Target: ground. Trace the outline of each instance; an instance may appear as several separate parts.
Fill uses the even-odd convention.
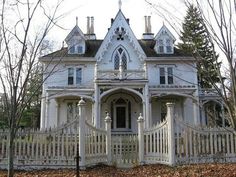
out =
[[[187,165],[175,167],[171,167],[164,165],[151,165],[141,166],[130,169],[117,169],[113,167],[102,166],[98,166],[93,168],[88,169],[85,171],[80,171],[80,177],[236,177],[236,164],[202,164],[200,165]],[[26,172],[21,171],[16,173],[15,177],[75,177],[75,170],[69,169],[63,170],[45,170]],[[0,177],[6,177],[7,171],[0,171]]]

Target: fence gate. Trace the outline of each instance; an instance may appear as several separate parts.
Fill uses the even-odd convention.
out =
[[[112,134],[111,143],[112,159],[112,163],[118,167],[122,167],[127,168],[132,167],[138,165],[138,135],[136,134]]]

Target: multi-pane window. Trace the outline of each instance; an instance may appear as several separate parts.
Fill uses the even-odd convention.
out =
[[[74,54],[75,52],[75,46],[73,45],[74,46],[70,46],[69,51],[70,54]]]
[[[114,69],[117,70],[119,69],[119,54],[117,52],[114,59]]]
[[[78,85],[82,83],[82,68],[68,68],[68,85]]]
[[[165,80],[165,68],[160,68],[160,84],[165,84],[166,83]]]
[[[68,68],[68,85],[73,85],[74,83],[74,68]]]
[[[127,69],[127,58],[128,60],[127,55],[125,51],[125,50],[120,47],[121,48],[118,48],[115,54],[114,59],[114,69],[117,70],[119,69],[120,62],[124,71],[125,70]]]
[[[166,42],[166,52],[168,53],[172,53],[172,48],[170,39],[167,39]]]
[[[168,67],[167,70],[167,74],[168,84],[173,84],[173,68],[172,67]]]
[[[158,52],[160,53],[164,53],[164,44],[162,39],[161,38],[158,42]]]
[[[173,76],[173,68],[171,67],[161,67],[160,69],[159,67],[160,80],[160,84],[172,84],[174,83]]]
[[[83,52],[83,48],[80,44],[77,48],[78,52],[78,54],[82,54]]]
[[[82,69],[80,68],[76,68],[76,84],[81,84],[82,80]]]

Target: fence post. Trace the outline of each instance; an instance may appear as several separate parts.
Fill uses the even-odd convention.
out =
[[[143,134],[144,126],[144,120],[141,113],[140,112],[140,116],[139,116],[137,121],[138,123],[138,133],[139,149],[139,164],[142,165],[144,164],[144,132]]]
[[[79,147],[80,163],[80,169],[85,169],[85,113],[86,115],[85,110],[85,102],[81,96],[81,99],[78,104],[79,110]]]
[[[105,127],[107,132],[106,137],[106,145],[107,161],[108,165],[111,165],[112,158],[111,155],[111,119],[109,115],[109,113],[107,113],[105,120]]]
[[[167,109],[167,123],[168,127],[167,131],[168,133],[168,143],[169,147],[168,145],[169,159],[169,163],[170,165],[174,165],[175,163],[175,138],[174,121],[174,107],[175,103],[166,103]]]

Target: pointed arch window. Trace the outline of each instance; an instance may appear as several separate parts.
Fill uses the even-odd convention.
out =
[[[127,64],[128,56],[125,50],[121,47],[119,47],[115,52],[114,58],[113,62],[114,60],[114,69],[117,70],[119,69],[119,66],[121,63],[123,70],[127,70]]]

